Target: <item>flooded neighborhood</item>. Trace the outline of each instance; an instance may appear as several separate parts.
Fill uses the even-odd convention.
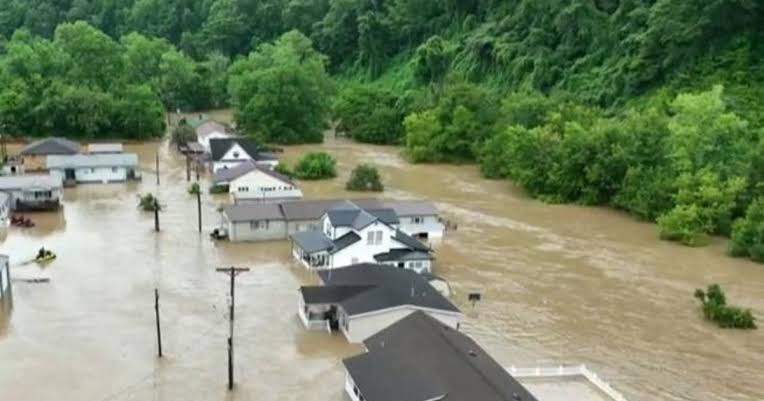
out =
[[[363,344],[351,344],[340,334],[306,330],[297,315],[299,288],[317,284],[319,277],[294,258],[291,241],[236,242],[211,240],[210,233],[221,225],[223,207],[231,202],[227,194],[209,195],[212,174],[201,173],[202,233],[197,232],[197,198],[190,194],[185,157],[166,141],[125,144],[124,151],[137,154],[139,181],[110,184],[84,184],[65,188],[60,211],[27,214],[35,227],[9,227],[0,240],[0,254],[9,255],[10,277],[47,277],[47,282],[14,281],[12,308],[0,309],[0,386],[3,399],[18,401],[35,400],[305,400],[338,401],[346,399],[343,360],[363,353]],[[432,273],[449,283],[451,302],[464,314],[458,330],[472,338],[502,366],[522,368],[583,365],[631,401],[698,400],[764,400],[760,371],[764,368],[764,332],[721,330],[700,318],[693,289],[718,282],[740,303],[750,307],[755,315],[764,317],[764,269],[752,262],[725,256],[726,243],[720,239],[706,248],[688,248],[656,240],[655,226],[609,209],[547,204],[529,198],[505,181],[486,180],[473,165],[411,165],[400,156],[400,148],[360,144],[328,135],[323,145],[286,146],[278,158],[291,164],[310,151],[323,150],[337,158],[337,179],[298,183],[305,199],[358,199],[366,196],[344,190],[351,168],[362,162],[377,165],[386,187],[380,197],[389,200],[430,200],[450,226],[442,239],[432,239]],[[517,379],[541,400],[600,400],[586,385],[544,382],[518,375]],[[236,277],[234,392],[227,389],[227,340],[229,329],[229,276],[215,270],[233,266],[251,269]],[[154,232],[154,215],[137,209],[140,195],[152,193],[158,198],[160,231]],[[154,289],[158,289],[163,358],[157,358]],[[30,263],[41,247],[54,251],[57,258],[46,264]],[[480,301],[470,302],[469,294],[480,294]],[[157,153],[160,181],[155,176]],[[22,145],[9,145],[10,154]],[[565,392],[579,386],[577,394]]]

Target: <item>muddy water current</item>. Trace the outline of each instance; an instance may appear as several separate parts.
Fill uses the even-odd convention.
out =
[[[227,198],[203,195],[203,234],[197,232],[196,199],[188,195],[184,159],[163,143],[126,146],[140,156],[144,179],[138,184],[84,185],[67,190],[61,212],[30,215],[38,226],[31,229],[10,229],[0,240],[0,253],[11,255],[12,272],[37,272],[39,267],[26,263],[41,245],[56,251],[58,258],[45,269],[52,282],[45,284],[14,283],[14,311],[0,318],[0,399],[9,401],[216,400],[344,400],[341,359],[360,352],[340,336],[304,331],[296,318],[297,288],[316,279],[291,262],[286,241],[251,244],[214,243],[206,236],[219,220],[217,209]],[[292,162],[306,151],[321,148],[338,157],[340,177],[328,182],[300,183],[307,198],[355,197],[342,189],[351,168],[361,161],[379,165],[386,187],[385,198],[432,199],[446,218],[458,224],[436,248],[435,273],[451,281],[454,302],[467,313],[465,329],[504,365],[532,366],[585,363],[632,401],[693,400],[764,400],[764,330],[743,332],[718,329],[702,320],[692,290],[713,282],[723,285],[731,302],[750,307],[764,320],[764,266],[726,257],[724,240],[697,250],[657,241],[655,227],[607,209],[548,205],[530,199],[506,182],[484,180],[472,166],[408,165],[395,148],[368,146],[330,138],[324,145],[288,147],[283,157]],[[226,390],[228,278],[213,269],[232,265],[252,268],[236,279],[235,366],[237,389],[231,393]],[[157,192],[163,206],[160,234],[153,233],[153,217],[136,209],[138,193]],[[164,356],[157,360],[153,290],[159,288]],[[152,170],[157,150],[160,155],[161,184],[158,190]],[[481,291],[484,299],[473,308],[466,300],[468,292]],[[202,177],[206,189],[210,177]]]

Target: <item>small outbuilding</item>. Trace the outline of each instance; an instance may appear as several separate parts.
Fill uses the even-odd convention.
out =
[[[22,175],[18,176],[4,176],[0,177],[0,191],[8,195],[10,199],[10,209],[18,211],[36,211],[55,210],[59,208],[61,198],[63,194],[63,183],[61,177],[53,175]]]
[[[138,165],[138,155],[129,153],[98,153],[94,154],[60,155],[49,155],[47,163],[51,174],[60,177],[68,185],[73,185],[79,183],[105,183],[124,182],[130,180],[135,180],[139,178],[137,171]]]

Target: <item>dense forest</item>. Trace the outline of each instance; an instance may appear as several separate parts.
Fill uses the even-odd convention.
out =
[[[6,0],[0,8],[0,126],[6,134],[29,136],[56,134],[72,136],[145,138],[164,133],[163,111],[233,107],[238,129],[271,143],[320,142],[326,122],[335,120],[340,130],[358,141],[401,145],[412,162],[479,163],[486,177],[511,179],[533,195],[552,202],[610,205],[659,223],[662,238],[692,245],[703,245],[710,234],[732,236],[731,254],[764,261],[764,107],[764,5],[754,0],[482,0]]]

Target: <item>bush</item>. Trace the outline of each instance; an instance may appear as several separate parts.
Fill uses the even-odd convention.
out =
[[[171,141],[176,144],[182,144],[196,140],[196,134],[193,128],[189,125],[185,119],[182,119],[180,122],[173,130],[171,138]]]
[[[221,194],[228,193],[230,188],[226,185],[212,185],[209,190],[210,195],[211,194]]]
[[[710,225],[701,215],[699,208],[695,205],[679,205],[667,213],[659,217],[657,221],[660,231],[660,238],[665,240],[676,241],[689,246],[699,246],[704,245],[707,241],[707,237],[706,233],[710,231]]]
[[[758,198],[747,209],[745,217],[737,220],[733,226],[730,244],[730,255],[741,257],[749,257],[755,261],[760,263],[764,263],[764,198]]]
[[[159,200],[153,194],[149,193],[144,195],[140,196],[139,204],[139,208],[144,211],[148,212],[152,212],[156,210],[161,210],[161,205],[160,207]]]
[[[305,180],[318,180],[332,178],[336,177],[336,160],[331,156],[324,152],[312,152],[305,155],[297,164],[294,169],[294,174],[297,178]]]
[[[283,162],[279,162],[273,170],[277,172],[290,178],[293,178],[295,175],[294,171],[285,163]]]
[[[357,191],[372,191],[379,192],[384,190],[378,170],[373,165],[367,164],[361,164],[354,169],[349,180],[346,185],[346,190]]]
[[[711,284],[705,292],[701,289],[696,289],[694,296],[701,301],[703,313],[706,319],[712,321],[716,322],[719,327],[728,328],[756,329],[755,320],[750,309],[745,309],[734,306],[728,306],[726,302],[726,296],[721,288],[718,284]]]

